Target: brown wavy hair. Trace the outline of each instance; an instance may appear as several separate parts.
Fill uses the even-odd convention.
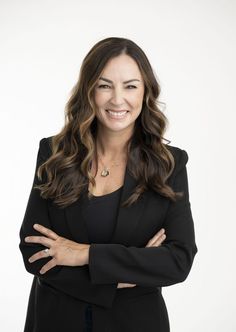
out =
[[[162,137],[169,122],[159,106],[165,105],[158,100],[160,93],[160,85],[146,55],[136,43],[126,38],[110,37],[96,43],[87,54],[82,63],[77,82],[71,91],[71,95],[65,107],[65,124],[61,131],[52,138],[50,143],[52,155],[38,167],[37,175],[41,182],[44,173],[47,179],[43,183],[33,187],[41,190],[40,195],[46,199],[51,199],[61,208],[68,206],[78,199],[83,190],[87,188],[90,181],[93,187],[96,181],[91,172],[92,161],[97,155],[96,147],[97,111],[94,101],[94,90],[100,76],[108,60],[123,54],[129,55],[136,61],[144,81],[145,89],[142,108],[141,112],[135,122],[132,136],[127,143],[127,167],[132,176],[138,181],[138,185],[130,196],[121,206],[129,206],[138,200],[141,194],[149,188],[173,201],[182,196],[182,192],[174,192],[166,182],[174,168],[175,162],[173,156],[161,139],[171,142]],[[87,197],[91,197],[90,191]]]

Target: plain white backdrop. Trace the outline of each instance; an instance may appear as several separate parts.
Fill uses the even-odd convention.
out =
[[[32,183],[39,142],[41,138],[56,134],[63,126],[65,104],[77,79],[82,61],[89,50],[99,40],[112,36],[129,38],[138,44],[146,53],[159,80],[162,91],[160,100],[166,104],[165,113],[169,120],[169,126],[165,136],[174,145],[186,150],[190,158],[187,165],[191,206],[195,224],[196,240],[198,249],[191,272],[185,282],[163,288],[163,294],[167,306],[172,332],[236,332],[235,301],[236,262],[235,227],[236,220],[235,183],[235,123],[236,49],[235,44],[236,0],[154,1],[146,0],[119,1],[25,0],[0,0],[0,90],[1,216],[1,235],[0,330],[6,332],[23,331],[29,292],[33,276],[25,271],[19,247],[19,233]]]

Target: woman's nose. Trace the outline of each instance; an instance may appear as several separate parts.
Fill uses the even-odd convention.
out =
[[[112,95],[111,99],[113,103],[113,104],[118,105],[122,104],[124,101],[124,94],[122,90],[120,89],[114,89],[112,93]]]

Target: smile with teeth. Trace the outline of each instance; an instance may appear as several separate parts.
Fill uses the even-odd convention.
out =
[[[125,117],[126,113],[128,113],[128,111],[115,111],[115,112],[110,110],[106,110],[106,111],[110,116],[110,117],[119,119]]]

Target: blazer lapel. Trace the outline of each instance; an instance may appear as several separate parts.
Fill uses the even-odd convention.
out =
[[[121,192],[120,200],[116,223],[110,242],[111,243],[118,243],[128,245],[130,237],[134,234],[135,229],[139,222],[142,214],[144,210],[145,195],[142,195],[137,202],[129,207],[121,207],[122,202],[124,202],[131,194],[137,184],[136,180],[130,174],[126,166],[124,181],[124,185]],[[82,212],[81,204],[83,204],[83,197],[81,196],[77,201],[73,203],[69,206],[65,208],[65,217],[72,237],[76,242],[85,243],[89,244],[88,232],[86,227],[86,223],[83,217]]]

